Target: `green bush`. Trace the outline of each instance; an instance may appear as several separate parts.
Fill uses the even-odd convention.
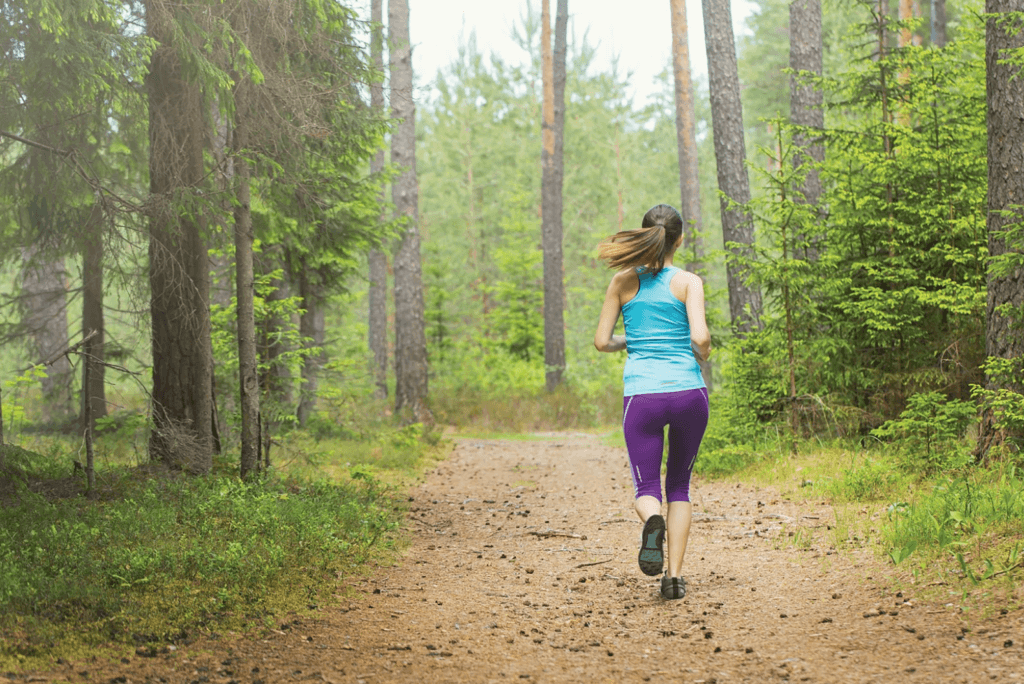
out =
[[[976,417],[977,411],[973,403],[949,399],[937,392],[913,394],[908,400],[907,407],[897,419],[890,420],[871,432],[872,436],[893,441],[902,466],[909,471],[925,473],[958,468],[967,464],[970,458],[970,446],[962,441],[968,426]]]

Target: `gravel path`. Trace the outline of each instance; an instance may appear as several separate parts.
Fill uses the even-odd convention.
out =
[[[319,620],[296,620],[261,638],[210,640],[171,652],[114,663],[66,663],[42,679],[101,682],[324,682],[376,684],[382,682],[772,682],[1024,682],[1024,615],[1020,610],[973,623],[969,633],[955,610],[887,590],[886,564],[859,548],[836,552],[831,506],[788,502],[769,490],[731,484],[697,482],[694,490],[695,518],[685,568],[690,593],[683,601],[664,601],[658,594],[658,579],[644,577],[635,565],[640,526],[631,509],[632,488],[623,449],[603,446],[593,435],[553,435],[541,441],[458,440],[454,452],[410,492],[411,548],[398,562],[355,584],[354,597],[323,611]]]

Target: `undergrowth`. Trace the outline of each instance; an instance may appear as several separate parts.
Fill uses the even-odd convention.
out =
[[[764,422],[751,419],[749,406],[723,392],[711,397],[711,419],[695,467],[696,474],[713,479],[725,478],[777,487],[785,498],[819,500],[832,504],[836,521],[827,528],[828,543],[838,548],[870,544],[891,567],[894,583],[917,587],[917,593],[970,612],[1015,608],[1024,603],[1020,580],[1024,579],[1024,463],[1019,455],[1009,450],[979,465],[969,457],[974,443],[975,408],[933,393],[913,396],[902,414],[867,435],[825,439],[794,435],[786,421]],[[622,445],[621,430],[611,440]]]
[[[287,612],[309,610],[333,599],[340,578],[357,572],[368,559],[387,557],[397,544],[401,486],[421,471],[441,445],[439,434],[418,424],[375,431],[374,435],[355,436],[325,420],[313,430],[285,432],[275,439],[271,473],[260,481],[242,482],[237,477],[237,464],[226,457],[215,458],[215,473],[202,477],[188,477],[137,461],[138,453],[130,444],[136,439],[134,421],[123,421],[127,427],[98,439],[96,498],[85,497],[82,475],[72,473],[79,446],[68,438],[22,436],[34,450],[8,446],[6,464],[0,480],[0,670],[44,666],[56,658],[85,653],[101,644],[139,645],[186,641],[209,631],[244,630],[274,624]]]

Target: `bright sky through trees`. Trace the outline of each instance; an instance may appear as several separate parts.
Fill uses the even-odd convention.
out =
[[[669,0],[646,0],[625,4],[617,0],[570,0],[569,34],[581,39],[586,31],[589,42],[598,47],[594,67],[599,70],[608,69],[614,55],[618,55],[620,75],[633,71],[632,84],[636,105],[643,105],[648,95],[655,91],[654,80],[657,74],[670,65],[671,42]],[[477,0],[409,0],[411,38],[415,47],[414,58],[417,85],[428,88],[439,70],[456,59],[461,34],[467,37],[475,30],[480,51],[486,55],[496,52],[512,63],[519,63],[525,56],[511,37],[513,27],[525,13],[527,0],[504,0],[500,2],[481,2]],[[705,79],[707,71],[700,0],[687,0],[687,19],[690,29],[691,66],[695,79]],[[745,23],[755,6],[746,0],[731,0],[735,32],[746,33]],[[540,12],[540,0],[531,0],[536,11]],[[369,17],[369,3],[365,2],[364,16]]]

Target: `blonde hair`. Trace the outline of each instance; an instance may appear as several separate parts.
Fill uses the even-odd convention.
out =
[[[664,261],[671,253],[682,232],[682,220],[677,210],[666,204],[658,204],[644,215],[641,228],[621,231],[603,241],[599,246],[599,258],[605,261],[609,267],[618,270],[630,268],[644,267],[655,275],[661,271]]]

